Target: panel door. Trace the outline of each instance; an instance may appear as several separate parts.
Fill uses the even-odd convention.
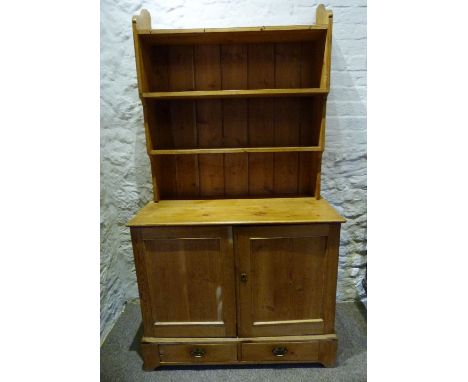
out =
[[[235,270],[230,227],[154,227],[133,229],[132,232],[145,331],[145,336],[166,337],[215,337],[236,335],[236,315],[234,274]]]
[[[333,333],[334,329],[337,266],[339,238],[339,224],[313,224],[309,225],[265,226],[241,227],[235,229],[235,247],[239,262],[238,266],[239,312],[239,331],[241,336],[247,337],[262,336],[303,335]]]

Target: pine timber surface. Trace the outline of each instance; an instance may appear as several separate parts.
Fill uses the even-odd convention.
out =
[[[206,44],[220,43],[224,44],[262,42],[281,41],[281,42],[304,41],[314,41],[322,37],[327,31],[328,25],[297,25],[295,26],[272,26],[250,27],[222,28],[179,29],[174,30],[166,29],[137,29],[138,36],[145,42],[150,44],[167,45]]]
[[[249,224],[314,223],[339,222],[346,222],[325,199],[305,198],[275,198],[273,199],[227,199],[205,200],[162,200],[157,203],[153,202],[148,203],[128,224],[128,226],[163,226],[186,225],[226,225]]]
[[[293,89],[264,89],[242,90],[223,90],[201,91],[188,91],[166,92],[146,92],[142,94],[142,98],[157,99],[196,99],[237,98],[243,97],[247,98],[262,97],[309,96],[313,96],[319,94],[328,94],[328,90],[320,88],[297,88]]]

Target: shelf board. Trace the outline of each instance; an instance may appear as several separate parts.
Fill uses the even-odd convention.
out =
[[[203,200],[162,200],[157,203],[151,202],[144,207],[128,224],[128,226],[161,226],[184,225],[225,225],[248,224],[312,223],[333,222],[345,222],[344,218],[340,216],[334,208],[329,205],[325,199],[305,198],[273,198],[251,199],[225,199]]]
[[[211,148],[189,149],[159,149],[150,151],[150,155],[183,155],[206,154],[222,154],[245,153],[261,153],[306,152],[318,152],[323,151],[321,147],[317,146],[304,146],[300,147],[257,147],[235,148]]]
[[[164,45],[169,44],[173,45],[182,44],[204,44],[211,43],[218,44],[241,43],[279,42],[302,41],[312,41],[324,36],[328,28],[328,25],[294,25],[290,26],[272,26],[250,27],[226,28],[173,29],[144,29],[138,30],[138,35],[142,40],[153,44]]]
[[[328,94],[328,89],[320,88],[292,88],[288,89],[264,89],[242,90],[233,90],[191,91],[161,92],[143,92],[142,97],[146,99],[199,99],[222,98],[234,98],[273,97],[305,97],[323,94]]]

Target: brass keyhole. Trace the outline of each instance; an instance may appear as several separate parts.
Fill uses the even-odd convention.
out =
[[[245,282],[243,283],[247,282],[248,278],[246,273],[242,273],[241,272],[240,277],[241,282]]]

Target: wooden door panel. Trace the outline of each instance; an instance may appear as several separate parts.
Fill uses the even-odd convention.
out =
[[[222,322],[221,312],[217,308],[220,303],[220,281],[219,277],[222,271],[219,240],[215,239],[198,240],[194,239],[149,240],[145,242],[147,256],[146,260],[147,264],[149,286],[151,294],[154,298],[152,306],[153,310],[153,316],[158,324],[166,322],[189,321],[201,322],[206,321],[217,321]],[[164,289],[170,290],[171,294],[159,292]]]
[[[302,238],[251,238],[251,251],[250,255],[251,269],[251,279],[253,294],[253,313],[258,325],[262,322],[300,320],[309,317],[321,318],[321,301],[323,290],[323,266],[326,237],[304,237]]]
[[[336,248],[330,240],[328,224],[312,224],[314,225],[241,227],[235,229],[236,248],[239,259],[239,272],[246,274],[247,282],[239,281],[239,328],[241,336],[265,336],[321,334],[330,328],[328,321],[333,317],[329,316],[327,301],[335,290],[328,284],[327,275],[329,265],[333,266],[329,259],[337,256]]]
[[[230,232],[227,227],[189,227],[183,228],[169,227],[142,228],[142,236],[145,267],[153,333],[156,337],[203,337],[232,336],[236,335],[234,276],[234,262],[232,248],[229,242]]]

